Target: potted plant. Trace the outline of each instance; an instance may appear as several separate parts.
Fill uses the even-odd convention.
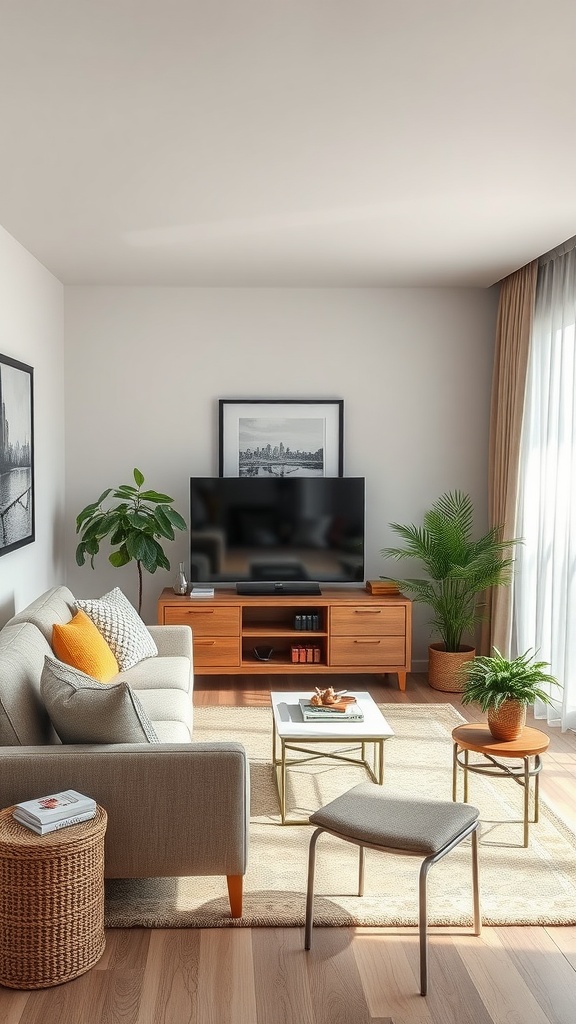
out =
[[[109,535],[111,545],[117,547],[109,556],[110,563],[118,568],[135,559],[138,573],[138,613],[142,606],[142,569],[154,574],[157,568],[170,569],[170,564],[159,541],[163,538],[174,540],[174,529],[186,530],[186,521],[172,506],[173,499],[169,496],[152,490],[142,490],[145,478],[139,469],[134,469],[133,473],[136,486],[121,485],[115,490],[108,488],[100,496],[97,501],[86,506],[78,515],[76,521],[76,531],[82,537],[76,549],[76,561],[79,566],[84,565],[87,554],[94,569],[94,557],[99,551],[101,541]],[[103,504],[111,493],[119,502],[106,510]]]
[[[549,667],[546,662],[534,660],[529,650],[512,660],[507,659],[494,647],[492,656],[478,656],[462,667],[463,689],[461,700],[463,704],[477,704],[487,716],[489,729],[496,739],[509,740],[517,738],[521,733],[526,721],[526,708],[538,698],[548,705],[553,703],[550,694],[542,689],[542,684],[560,685],[554,677],[544,670]]]
[[[513,560],[510,548],[516,541],[502,539],[503,526],[495,526],[477,540],[473,539],[474,508],[470,496],[458,491],[444,493],[424,515],[423,526],[390,524],[392,530],[404,540],[405,547],[382,549],[381,555],[396,559],[416,559],[423,565],[427,578],[394,579],[402,591],[412,596],[414,601],[429,605],[434,613],[430,624],[440,635],[441,641],[429,645],[429,682],[432,687],[440,690],[457,691],[462,690],[462,680],[458,672],[460,665],[475,656],[474,645],[462,643],[465,636],[473,636],[475,628],[484,615],[478,599],[490,587],[510,584]]]

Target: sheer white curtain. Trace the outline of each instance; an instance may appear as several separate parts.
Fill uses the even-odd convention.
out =
[[[548,662],[552,673],[563,685],[563,689],[553,688],[554,707],[537,702],[534,714],[566,729],[576,729],[576,367],[575,344],[576,306],[576,239],[572,239],[563,249],[542,259],[539,267],[520,452],[519,499],[516,535],[524,539],[516,551],[516,570],[514,584],[513,639],[518,654],[532,647],[540,659]]]

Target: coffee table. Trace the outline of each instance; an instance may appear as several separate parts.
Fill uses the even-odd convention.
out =
[[[363,766],[372,780],[381,785],[384,777],[384,741],[395,734],[368,692],[346,691],[355,697],[364,715],[363,722],[349,722],[332,719],[321,723],[304,721],[298,699],[311,697],[310,692],[271,692],[273,716],[272,761],[279,800],[282,825],[308,823],[308,819],[288,818],[286,806],[286,778],[289,767],[323,758]],[[342,746],[342,750],[315,749],[326,744]],[[286,756],[290,754],[302,754],[306,756],[297,758]],[[368,747],[372,748],[371,763],[368,756]],[[352,756],[356,750],[360,755]],[[281,752],[278,757],[278,744]]]

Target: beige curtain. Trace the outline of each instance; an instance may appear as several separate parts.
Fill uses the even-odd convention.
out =
[[[538,265],[536,259],[502,281],[498,309],[492,389],[489,452],[489,477],[488,488],[490,525],[505,523],[504,537],[515,537],[519,455],[528,357],[534,310]],[[488,596],[486,621],[482,634],[482,652],[488,654],[495,645],[505,656],[510,656],[512,612],[512,587],[495,587]]]

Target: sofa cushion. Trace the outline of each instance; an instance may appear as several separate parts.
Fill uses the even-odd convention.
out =
[[[56,658],[84,672],[102,683],[106,683],[118,675],[118,663],[110,647],[94,623],[83,611],[79,610],[67,624],[55,623],[53,627],[52,647]]]
[[[163,688],[158,690],[147,689],[139,691],[137,695],[156,731],[159,724],[163,722],[179,722],[186,726],[189,734],[187,739],[191,739],[192,723],[192,703],[189,695],[178,689]]]
[[[5,626],[0,632],[0,746],[25,745],[43,745],[52,741],[53,735],[51,724],[40,695],[40,679],[45,656],[51,654],[50,646],[40,631],[30,623],[23,622]]]
[[[79,670],[46,655],[40,681],[41,695],[53,725],[63,743],[127,743],[158,742],[158,737],[148,717],[137,696],[126,682],[102,684]]]
[[[160,743],[173,743],[182,744],[191,742],[191,735],[186,725],[178,721],[164,721],[153,724]]]
[[[76,600],[76,606],[87,614],[100,631],[114,653],[120,670],[124,671],[133,667],[146,658],[155,657],[158,653],[156,645],[140,616],[119,588],[115,588],[100,599]]]
[[[62,623],[69,622],[76,610],[74,596],[66,586],[58,586],[52,588],[41,595],[25,608],[10,619],[7,625],[11,625],[26,622],[30,622],[40,630],[50,646],[52,642],[52,630],[55,622]]]
[[[127,681],[138,694],[141,690],[171,688],[181,690],[189,695],[191,691],[190,670],[190,661],[184,657],[165,657],[159,656],[152,659],[147,659],[125,672],[120,673],[117,681]],[[188,703],[192,698],[188,696]]]

